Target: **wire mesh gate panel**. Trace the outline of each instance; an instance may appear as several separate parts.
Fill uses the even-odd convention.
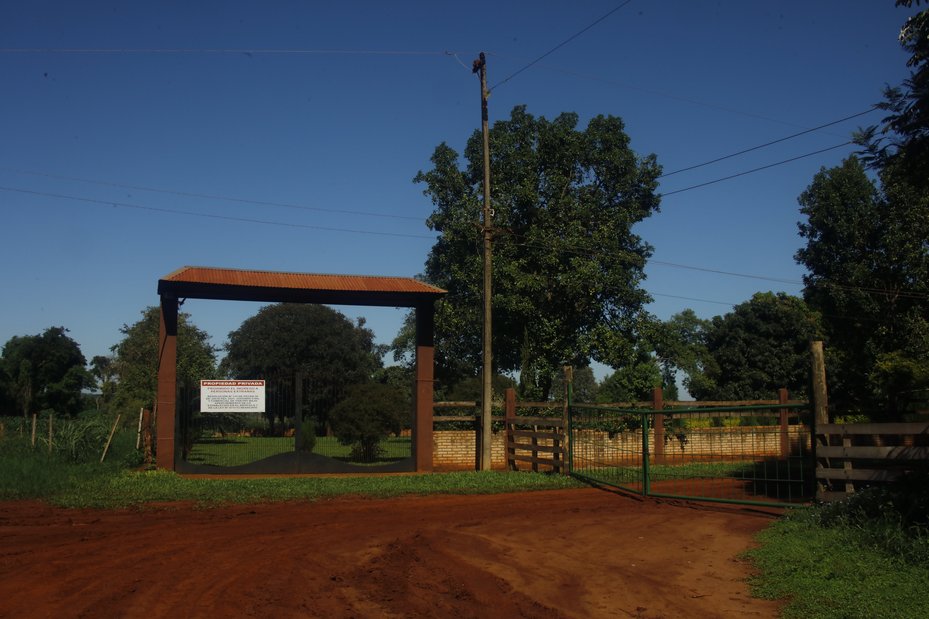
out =
[[[258,413],[200,413],[199,386],[181,386],[177,397],[179,452],[177,471],[184,473],[213,474],[264,474],[386,472],[402,472],[416,470],[412,455],[411,427],[413,419],[412,403],[409,416],[398,431],[383,438],[372,455],[370,448],[365,454],[354,445],[341,443],[332,430],[333,415],[337,405],[344,400],[348,391],[344,386],[319,384],[303,376],[290,374],[266,378],[265,411]]]
[[[780,505],[810,501],[815,491],[811,435],[812,416],[807,403],[673,408],[660,410],[615,408],[593,405],[571,405],[569,412],[571,474],[578,477],[649,496],[766,505]]]

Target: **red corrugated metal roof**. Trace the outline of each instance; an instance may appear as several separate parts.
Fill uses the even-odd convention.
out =
[[[186,266],[162,278],[164,281],[266,288],[343,292],[408,293],[442,295],[446,291],[411,278],[372,276],[298,273]]]

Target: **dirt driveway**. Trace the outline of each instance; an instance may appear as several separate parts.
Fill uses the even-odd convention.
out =
[[[462,618],[523,617],[775,617],[778,605],[750,598],[745,581],[750,568],[736,556],[751,545],[752,535],[770,523],[770,517],[752,510],[688,506],[642,501],[593,488],[484,496],[431,496],[377,500],[352,498],[303,503],[232,506],[204,510],[181,504],[143,510],[63,510],[32,502],[0,503],[0,617],[449,617]]]

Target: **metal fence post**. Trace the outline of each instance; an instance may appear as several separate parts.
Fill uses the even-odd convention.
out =
[[[654,451],[656,464],[662,463],[664,459],[665,436],[664,417],[663,411],[664,409],[662,387],[655,387],[652,393],[653,409],[657,411],[654,417]]]
[[[650,493],[650,480],[649,443],[648,439],[649,427],[649,413],[641,413],[642,441],[642,464],[643,486],[643,494],[647,497]]]
[[[787,460],[790,455],[788,419],[788,413],[787,409],[780,409],[779,414],[780,436],[780,449],[782,459]],[[779,403],[784,404],[788,403],[788,391],[785,387],[778,390],[778,397]]]

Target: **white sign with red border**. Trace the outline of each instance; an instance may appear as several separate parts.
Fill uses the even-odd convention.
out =
[[[265,380],[200,380],[200,413],[238,413],[265,412]]]

